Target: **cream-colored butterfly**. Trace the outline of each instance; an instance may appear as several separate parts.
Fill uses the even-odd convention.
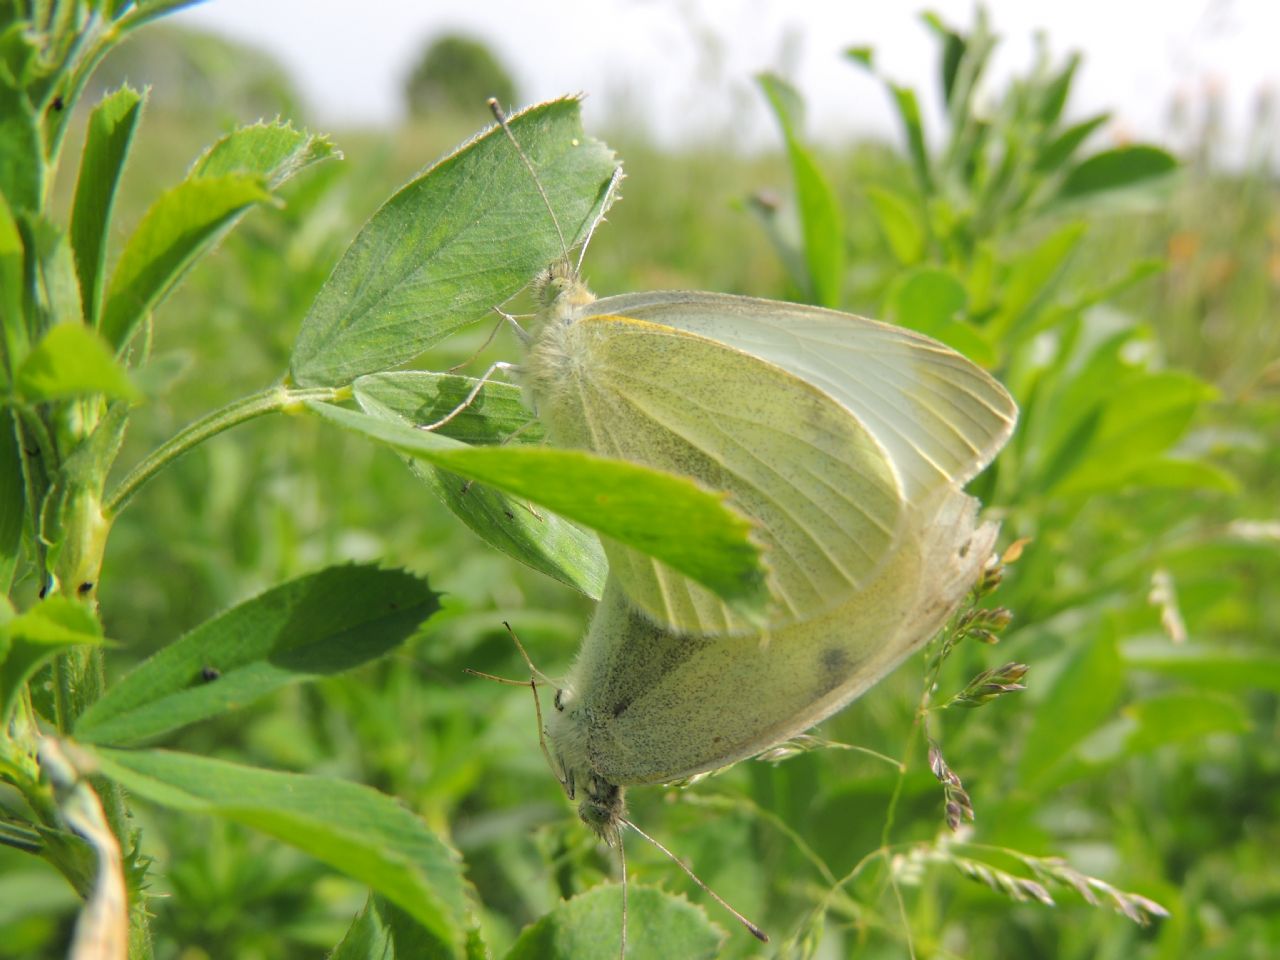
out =
[[[565,258],[538,284],[543,310],[519,376],[550,441],[671,471],[729,494],[730,502],[754,522],[767,568],[773,605],[762,624],[751,622],[700,585],[628,547],[605,542],[611,572],[600,606],[546,723],[544,748],[571,799],[581,794],[580,817],[612,846],[626,824],[624,790],[631,785],[670,782],[732,764],[797,735],[849,703],[929,639],[955,611],[991,554],[997,528],[976,523],[977,502],[960,489],[996,455],[1013,430],[1017,408],[1000,383],[950,348],[913,332],[844,313],[793,304],[702,292],[653,292],[595,300]]]

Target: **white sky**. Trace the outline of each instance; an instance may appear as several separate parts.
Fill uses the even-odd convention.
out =
[[[850,45],[873,45],[882,71],[935,97],[935,43],[918,18],[919,9],[934,9],[951,25],[971,24],[974,0],[937,0],[918,4],[882,0],[519,0],[365,0],[326,3],[313,0],[213,0],[178,14],[175,19],[244,39],[275,53],[293,74],[318,125],[388,124],[401,117],[403,79],[430,37],[444,30],[461,29],[485,39],[511,69],[526,103],[572,92],[587,92],[587,128],[609,129],[611,116],[638,120],[667,144],[701,139],[744,146],[772,142],[775,133],[750,78],[761,69],[779,69],[797,85],[809,104],[809,133],[832,139],[856,132],[893,132],[892,114],[879,86],[840,55]],[[1068,111],[1076,117],[1113,107],[1120,132],[1167,140],[1169,106],[1176,96],[1202,105],[1208,89],[1225,96],[1229,136],[1241,141],[1261,91],[1280,87],[1280,0],[989,0],[987,7],[1002,41],[992,70],[997,79],[1032,64],[1034,31],[1046,29],[1055,56],[1077,48],[1086,55]]]

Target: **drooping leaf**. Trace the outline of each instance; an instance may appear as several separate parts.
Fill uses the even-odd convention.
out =
[[[524,499],[510,497],[484,484],[469,484],[463,478],[410,458],[410,468],[446,506],[486,542],[522,562],[597,599],[601,595],[608,565],[597,536],[551,513],[536,513]],[[371,375],[357,379],[353,386],[357,401],[366,414],[414,426],[430,424],[448,415],[462,403],[475,385],[475,380],[444,374],[408,371]],[[466,409],[439,430],[441,434],[471,444],[539,441],[543,431],[522,400],[518,386],[489,381]]]
[[[355,431],[450,472],[486,484],[550,510],[649,555],[707,587],[748,616],[754,616],[768,600],[757,547],[749,540],[750,524],[726,505],[721,495],[707,492],[685,478],[577,451],[538,447],[473,447],[447,438],[327,404],[308,402],[308,408],[338,426]]]
[[[75,729],[77,739],[91,743],[129,745],[249,704],[281,686],[341,672],[386,654],[411,636],[418,626],[438,609],[438,597],[425,582],[405,572],[368,566],[339,566],[307,575],[273,588],[201,624],[139,665],[80,716]]]

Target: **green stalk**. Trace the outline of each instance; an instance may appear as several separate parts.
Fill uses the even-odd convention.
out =
[[[103,507],[103,514],[109,524],[152,477],[198,444],[236,425],[264,415],[298,409],[304,401],[313,400],[333,402],[350,398],[350,387],[292,389],[282,385],[277,385],[236,401],[188,425],[155,450],[126,476],[107,498]]]

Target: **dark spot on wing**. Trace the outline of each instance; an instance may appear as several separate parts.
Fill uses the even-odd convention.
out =
[[[851,663],[847,651],[840,647],[834,646],[823,650],[819,656],[817,688],[817,696],[820,697],[841,685],[848,674],[851,667]]]

